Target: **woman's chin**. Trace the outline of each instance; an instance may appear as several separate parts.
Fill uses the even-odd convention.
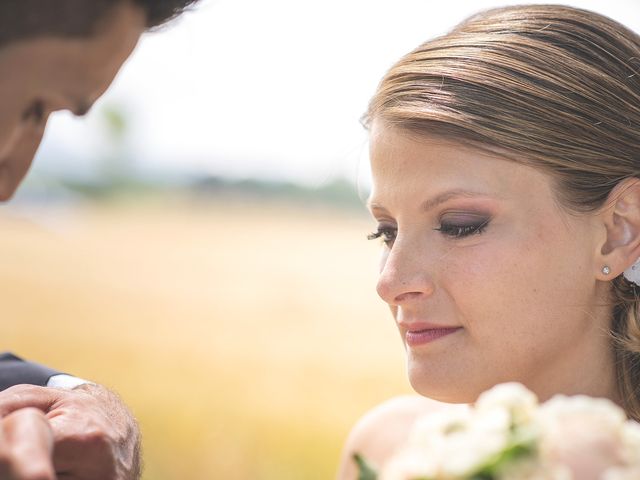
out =
[[[410,376],[410,383],[415,392],[423,396],[439,402],[450,403],[473,403],[477,398],[481,391],[475,392],[470,392],[464,391],[450,384],[444,385],[431,382],[427,382],[423,379],[412,380]]]
[[[479,385],[472,385],[469,379],[455,374],[436,373],[423,365],[417,364],[409,359],[408,368],[408,375],[410,384],[416,393],[440,402],[451,403],[473,403],[486,388],[483,388]]]

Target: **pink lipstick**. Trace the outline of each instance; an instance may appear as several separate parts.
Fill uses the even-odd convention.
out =
[[[462,327],[455,327],[453,328],[429,328],[417,330],[410,330],[405,333],[405,340],[407,345],[413,347],[429,343],[462,329]]]

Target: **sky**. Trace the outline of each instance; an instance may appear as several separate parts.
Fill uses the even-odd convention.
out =
[[[507,5],[515,2],[488,0],[432,2],[424,0],[325,0],[316,2],[292,0],[203,0],[195,9],[159,31],[146,34],[105,95],[85,118],[75,118],[66,111],[53,114],[36,161],[35,172],[83,176],[99,174],[99,165],[115,154],[105,129],[104,112],[108,109],[121,111],[127,120],[127,133],[122,143],[130,169],[148,176],[202,175],[283,180],[318,186],[339,176],[355,181],[366,166],[368,136],[358,121],[383,74],[398,58],[429,38],[443,33],[468,16],[484,8]],[[563,3],[596,11],[608,15],[640,33],[640,3],[636,0],[588,0]]]

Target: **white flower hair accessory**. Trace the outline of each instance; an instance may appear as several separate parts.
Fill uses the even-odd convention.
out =
[[[624,271],[623,274],[624,278],[633,283],[640,286],[640,257],[635,263]]]

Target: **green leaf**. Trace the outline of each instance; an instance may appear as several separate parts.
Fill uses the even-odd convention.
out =
[[[522,441],[522,443],[513,443],[502,451],[487,460],[483,466],[472,475],[472,480],[476,480],[486,479],[490,480],[498,477],[501,470],[506,466],[520,461],[524,458],[530,458],[535,457],[536,453],[535,449],[535,445],[526,441]]]
[[[377,473],[373,467],[360,455],[356,453],[353,456],[354,461],[358,464],[359,472],[358,480],[377,480]]]

